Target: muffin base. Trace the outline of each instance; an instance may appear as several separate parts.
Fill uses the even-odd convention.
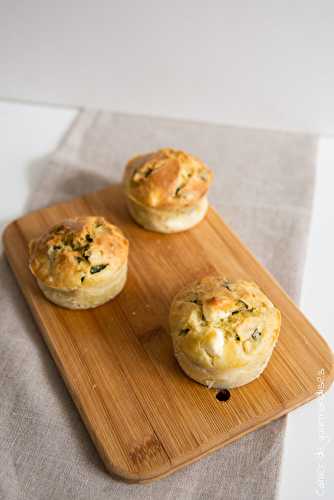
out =
[[[239,387],[248,384],[260,376],[267,366],[270,360],[274,348],[276,344],[276,341],[261,359],[252,362],[240,368],[229,368],[223,371],[214,369],[210,370],[204,368],[192,362],[184,352],[180,351],[175,351],[175,356],[182,370],[192,379],[210,388],[227,389]]]
[[[208,208],[207,196],[203,196],[196,204],[191,207],[187,207],[177,210],[161,210],[147,207],[139,203],[131,198],[127,197],[127,205],[130,213],[134,220],[141,226],[148,230],[163,233],[174,233],[184,231],[198,224],[204,217]]]
[[[99,285],[92,287],[83,287],[75,289],[68,289],[52,288],[46,285],[37,278],[37,282],[41,290],[48,300],[62,307],[70,309],[86,309],[98,307],[112,299],[121,292],[125,284],[127,276],[127,263],[125,263],[110,279],[107,284]]]

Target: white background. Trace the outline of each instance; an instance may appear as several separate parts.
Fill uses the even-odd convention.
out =
[[[330,343],[334,347],[332,326],[334,266],[334,211],[333,207],[334,163],[334,74],[334,2],[323,0],[292,0],[177,1],[68,1],[0,0],[0,96],[5,100],[33,101],[64,106],[90,106],[124,111],[291,130],[308,130],[320,133],[315,202],[303,286],[301,308]],[[31,166],[54,148],[76,114],[75,110],[50,107],[27,106],[2,102],[0,108],[0,229],[6,221],[23,213],[27,197],[38,181],[38,171]],[[333,445],[326,448],[324,461],[319,463],[316,454],[321,443],[319,437],[319,403],[315,401],[289,415],[279,500],[309,500],[317,498],[316,486],[318,466],[324,464],[327,481],[324,498],[334,499],[333,468],[334,459]],[[327,396],[325,414],[326,431],[332,439],[334,414],[333,397]]]
[[[334,2],[329,0],[92,0],[0,0],[0,96],[51,103],[92,106],[124,111],[287,129],[315,130],[324,133],[334,133],[334,67],[333,60],[334,38]]]

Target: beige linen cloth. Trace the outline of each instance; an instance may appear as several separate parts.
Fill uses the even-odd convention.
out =
[[[276,497],[286,418],[280,419],[166,478],[148,485],[128,485],[108,475],[96,451],[41,337],[5,259],[0,257],[0,302],[1,306],[0,345],[0,500],[133,499],[181,499],[269,500]],[[39,171],[39,181],[26,210],[34,209],[87,192],[101,188],[112,182],[119,181],[126,161],[135,154],[167,146],[184,149],[203,159],[213,169],[215,177],[210,194],[211,202],[242,239],[294,299],[298,301],[311,209],[314,182],[317,141],[312,135],[265,131],[94,111],[85,111],[80,113],[58,149]]]

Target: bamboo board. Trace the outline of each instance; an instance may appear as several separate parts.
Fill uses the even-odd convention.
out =
[[[326,389],[333,382],[333,356],[326,343],[270,275],[255,259],[211,207],[203,222],[190,231],[173,235],[162,235],[145,231],[132,222],[127,212],[120,187],[115,185],[100,191],[26,215],[10,224],[4,234],[5,249],[8,259],[45,340],[87,428],[108,470],[127,481],[144,482],[159,479],[285,414],[317,396],[317,377],[319,370],[324,370]],[[255,280],[282,313],[282,328],[278,344],[267,368],[260,378],[248,385],[231,391],[231,397],[227,403],[216,400],[216,391],[207,389],[186,377],[175,362],[168,332],[168,311],[172,296],[187,282],[213,272],[221,272],[232,279],[241,278]],[[125,289],[116,299],[94,310],[70,311],[51,304],[42,295],[28,269],[27,242],[64,218],[86,214],[102,215],[121,227],[130,242],[129,274]]]

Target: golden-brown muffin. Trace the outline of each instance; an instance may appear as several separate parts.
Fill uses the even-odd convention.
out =
[[[205,164],[191,155],[181,151],[165,148],[152,153],[137,156],[130,160],[126,167],[124,177],[124,186],[129,210],[136,222],[147,229],[164,233],[183,231],[192,227],[202,220],[208,208],[207,193],[211,180],[212,174]]]
[[[280,313],[255,283],[240,280],[233,282],[219,276],[208,276],[187,286],[176,295],[171,306],[170,315],[170,327],[175,355],[181,367],[189,377],[209,387],[222,388],[233,388],[249,383],[260,375],[267,365],[278,338],[281,321]]]
[[[36,278],[39,286],[49,300],[63,307],[74,309],[85,309],[98,306],[108,301],[117,295],[124,286],[127,274],[128,242],[119,228],[111,224],[102,217],[89,216],[65,220],[53,227],[37,239],[33,240],[29,243],[30,258],[29,263],[31,271]]]

